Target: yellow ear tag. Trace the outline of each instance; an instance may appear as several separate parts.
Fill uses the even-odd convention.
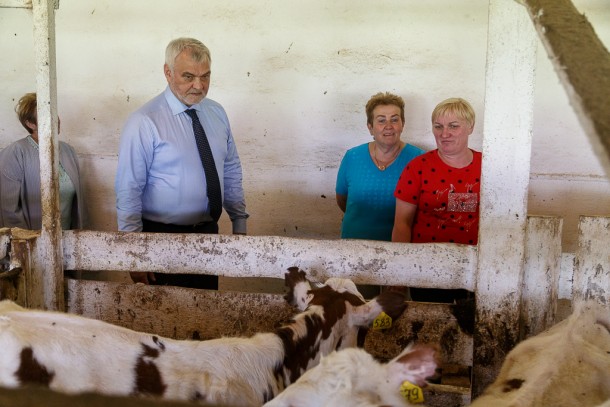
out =
[[[414,384],[408,381],[404,381],[400,388],[400,393],[408,402],[413,403],[423,403],[424,401],[423,392],[421,388]]]
[[[392,318],[384,312],[382,311],[376,318],[373,322],[373,324],[372,329],[376,330],[380,330],[390,328],[392,325]]]

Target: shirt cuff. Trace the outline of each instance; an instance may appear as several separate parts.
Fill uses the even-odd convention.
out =
[[[232,221],[232,233],[235,234],[246,234],[246,225],[247,219],[245,218],[237,218],[233,220]]]

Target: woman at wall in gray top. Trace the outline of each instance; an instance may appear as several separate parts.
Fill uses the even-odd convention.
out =
[[[0,226],[37,230],[41,228],[42,221],[40,181],[40,169],[37,118],[37,102],[35,93],[27,93],[19,101],[15,109],[21,123],[28,132],[28,136],[17,141],[6,147],[0,154]],[[77,157],[73,148],[66,143],[59,141],[59,188],[61,219],[62,229],[84,229],[85,211]]]

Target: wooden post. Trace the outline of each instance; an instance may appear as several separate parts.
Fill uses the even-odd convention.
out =
[[[9,255],[10,239],[10,229],[8,228],[0,228],[0,261]]]
[[[8,291],[6,292],[7,298],[25,307],[31,307],[31,299],[36,295],[32,293],[33,286],[32,281],[31,252],[31,240],[14,238],[11,241],[11,266],[21,268],[22,272],[5,287]]]
[[[576,257],[576,267],[574,275],[573,292],[573,307],[587,300],[595,300],[606,305],[610,304],[610,217],[589,217],[581,216],[579,226],[579,242]]]
[[[5,299],[14,299],[16,295],[14,288],[14,284],[6,278],[7,273],[10,267],[9,261],[11,243],[10,228],[0,228],[0,300]]]
[[[58,161],[58,153],[57,128],[58,130],[55,47],[55,0],[33,0],[33,15],[35,54],[37,73],[37,86],[38,130],[39,138],[42,215],[42,230],[40,238],[37,243],[37,263],[45,267],[38,266],[34,268],[43,273],[42,277],[45,293],[44,308],[64,311],[62,246],[61,237],[61,226],[59,208]]]
[[[506,354],[516,343],[519,337],[520,293],[524,268],[525,234],[531,150],[534,85],[537,37],[525,10],[517,3],[504,0],[490,0],[486,82],[480,222],[479,241],[479,257],[476,280],[476,326],[474,335],[473,388],[473,397],[479,395],[485,387],[493,381]]]
[[[538,334],[551,326],[556,322],[557,306],[561,260],[561,236],[563,219],[554,217],[538,217],[528,217],[526,232],[525,268],[522,298],[520,340]]]
[[[40,283],[35,280],[40,277],[34,270],[32,264],[32,259],[33,247],[39,234],[37,231],[31,231],[18,228],[0,229],[0,242],[3,246],[0,250],[0,255],[9,256],[10,260],[9,269],[14,270],[20,269],[21,271],[15,274],[11,272],[7,273],[12,277],[0,279],[0,299],[10,299],[25,307],[41,307],[43,290]],[[10,246],[10,252],[5,249]]]

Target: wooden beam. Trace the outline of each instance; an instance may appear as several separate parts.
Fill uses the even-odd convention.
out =
[[[102,232],[69,230],[63,232],[64,267],[68,270],[151,271],[167,273],[207,273],[229,277],[267,277],[283,279],[286,269],[291,266],[298,266],[305,270],[312,280],[323,281],[330,276],[348,278],[359,284],[404,285],[419,287],[474,289],[473,275],[476,267],[477,251],[474,246],[447,244],[411,244],[358,240],[316,240],[271,236],[253,236]]]
[[[520,0],[526,7],[542,42],[585,132],[589,137],[592,147],[609,177],[610,171],[610,54],[585,16],[577,10],[570,0]]]

